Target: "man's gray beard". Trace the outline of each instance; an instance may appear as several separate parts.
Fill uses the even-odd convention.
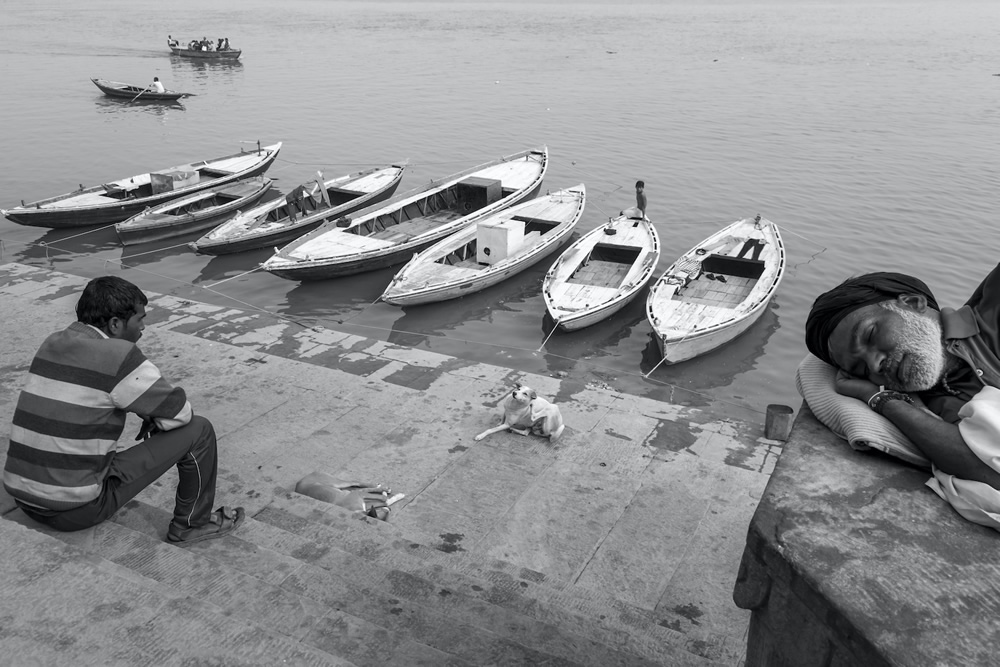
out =
[[[909,355],[906,377],[900,378],[900,386],[896,386],[895,381],[887,379],[886,386],[891,389],[899,391],[923,391],[936,386],[947,370],[948,355],[944,347],[942,328],[938,320],[924,316],[893,301],[886,301],[878,304],[883,308],[899,315],[903,321],[898,333],[898,341],[891,361],[897,365],[903,356]]]

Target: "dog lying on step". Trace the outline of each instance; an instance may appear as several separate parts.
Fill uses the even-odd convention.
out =
[[[475,437],[475,441],[479,441],[491,434],[505,430],[509,430],[522,435],[532,434],[547,437],[553,442],[561,436],[565,428],[560,410],[555,404],[537,396],[536,391],[526,385],[516,384],[514,389],[504,401],[502,420],[500,424],[481,433]]]

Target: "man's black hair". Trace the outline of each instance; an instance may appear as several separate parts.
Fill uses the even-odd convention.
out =
[[[76,306],[77,319],[81,322],[103,330],[114,316],[126,321],[137,312],[137,306],[146,306],[149,300],[140,289],[130,282],[116,276],[104,276],[91,280],[84,289]]]
[[[643,187],[644,189],[644,181],[640,180],[636,182],[636,187]]]

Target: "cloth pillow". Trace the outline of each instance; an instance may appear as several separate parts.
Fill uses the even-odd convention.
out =
[[[852,448],[862,451],[872,449],[884,452],[912,464],[927,468],[931,467],[930,462],[897,427],[884,417],[874,412],[863,401],[837,393],[835,386],[836,368],[828,364],[811,354],[807,354],[798,367],[796,374],[796,388],[816,417],[839,437],[846,439]],[[914,396],[914,403],[923,406],[919,399]]]

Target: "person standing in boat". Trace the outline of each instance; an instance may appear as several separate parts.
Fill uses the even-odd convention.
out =
[[[148,92],[161,93],[165,93],[165,88],[158,78],[159,77],[154,77],[153,81],[147,89]]]
[[[647,199],[644,190],[644,181],[638,180],[635,185],[636,195],[636,206],[641,213],[644,219],[646,216]]]

